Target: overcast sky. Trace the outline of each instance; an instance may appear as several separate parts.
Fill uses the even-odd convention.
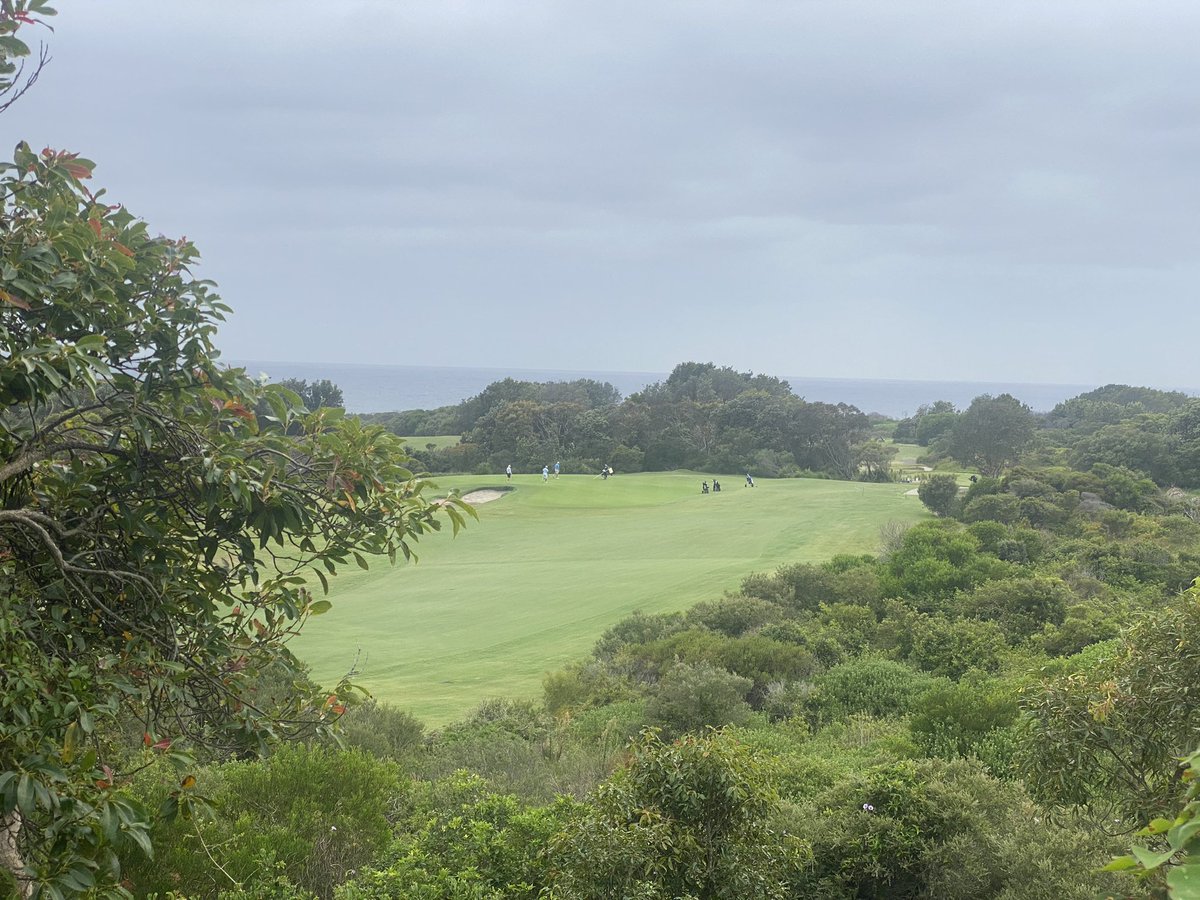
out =
[[[48,42],[54,60],[34,90],[0,119],[0,139],[78,150],[98,163],[96,182],[162,234],[194,238],[234,314],[217,341],[228,358],[661,372],[685,358],[789,375],[1200,386],[1195,364],[1200,266],[1200,5],[1193,2],[852,2],[672,2],[305,0],[62,0]]]

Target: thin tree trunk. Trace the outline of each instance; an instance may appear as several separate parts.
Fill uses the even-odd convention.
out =
[[[0,817],[0,869],[9,872],[16,883],[20,898],[29,897],[32,891],[32,885],[21,874],[24,869],[24,863],[19,852],[18,839],[21,828],[20,815],[15,810],[7,816]]]

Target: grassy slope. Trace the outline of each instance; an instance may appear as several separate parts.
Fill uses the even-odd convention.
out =
[[[293,648],[310,663],[318,681],[334,681],[357,663],[358,681],[382,699],[412,711],[429,724],[440,724],[464,713],[489,696],[536,696],[543,673],[586,654],[602,631],[635,609],[652,612],[682,609],[736,587],[744,575],[790,562],[824,560],[839,552],[874,552],[880,526],[891,520],[913,522],[928,515],[915,497],[902,496],[908,485],[806,480],[760,480],[753,490],[731,477],[720,494],[700,495],[701,475],[690,473],[644,473],[603,480],[590,476],[566,476],[543,485],[540,476],[514,476],[514,491],[498,501],[477,507],[481,517],[454,540],[439,534],[421,541],[419,565],[345,572],[332,583],[333,611],[311,622]],[[504,485],[503,477],[460,476],[437,479],[439,486],[464,490]]]

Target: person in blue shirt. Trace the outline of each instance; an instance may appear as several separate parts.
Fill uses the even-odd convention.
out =
[[[555,479],[559,478],[561,465],[557,460],[553,468],[554,474]]]

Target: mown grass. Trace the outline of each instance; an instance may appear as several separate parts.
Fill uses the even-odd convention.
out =
[[[431,725],[446,723],[491,696],[536,696],[544,673],[585,655],[604,629],[635,610],[654,612],[682,609],[737,587],[744,575],[792,562],[825,560],[838,553],[876,551],[881,526],[891,521],[910,523],[928,516],[917,498],[904,495],[909,485],[809,480],[760,480],[753,490],[731,477],[720,494],[701,495],[698,472],[619,474],[606,481],[589,475],[568,475],[543,483],[540,475],[517,475],[509,486],[503,477],[459,476],[435,479],[442,489],[515,488],[498,501],[478,506],[479,518],[452,541],[448,534],[430,535],[419,543],[420,564],[391,567],[381,560],[369,571],[347,570],[331,583],[332,611],[311,621],[294,648],[321,682],[332,682],[353,668],[359,673],[356,679],[381,699],[410,710]]]

